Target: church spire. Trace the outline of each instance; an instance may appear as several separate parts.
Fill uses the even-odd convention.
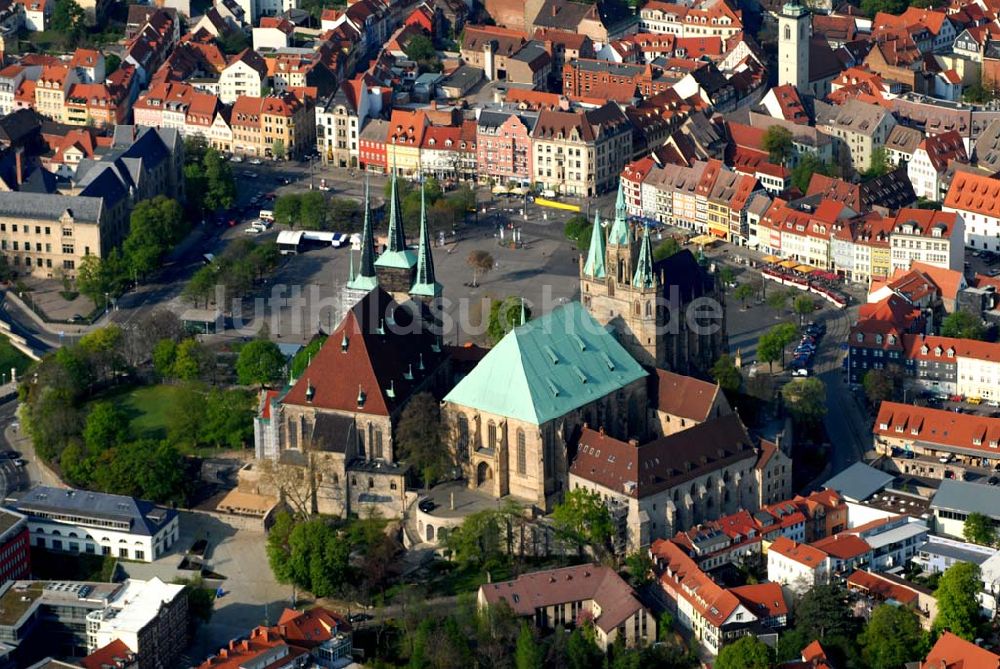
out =
[[[370,290],[378,284],[377,280],[375,266],[373,230],[370,219],[370,184],[366,175],[364,203],[364,218],[361,242],[361,256],[357,274],[354,274],[353,252],[351,258],[351,278],[348,284],[350,288],[361,290]]]
[[[441,286],[436,280],[427,221],[426,210],[425,185],[421,177],[421,213],[419,243],[417,254],[417,264],[415,280],[410,292],[415,295],[430,297],[438,297],[441,293]]]
[[[389,215],[388,232],[387,251],[392,252],[401,252],[406,250],[405,234],[402,223],[402,210],[398,195],[397,184],[397,174],[395,166],[395,157],[394,155],[391,182],[390,207]]]
[[[603,278],[606,276],[605,259],[605,242],[599,210],[595,215],[592,232],[591,240],[586,261],[584,267],[584,275],[596,278]]]
[[[656,279],[653,270],[653,257],[649,235],[649,230],[648,226],[644,226],[644,233],[642,239],[635,273],[632,282],[633,287],[645,289],[651,288],[655,285]]]
[[[622,181],[620,179],[619,184],[615,209],[615,218],[608,237],[608,244],[618,246],[628,246],[630,239],[627,217],[627,209],[625,204],[624,189]]]

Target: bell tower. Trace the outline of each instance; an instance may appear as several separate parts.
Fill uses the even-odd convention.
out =
[[[779,60],[778,85],[794,85],[801,95],[809,94],[809,50],[811,38],[811,15],[805,7],[800,4],[798,0],[789,0],[783,7],[778,17],[779,29]]]

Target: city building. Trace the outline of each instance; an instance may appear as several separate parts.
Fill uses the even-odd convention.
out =
[[[933,514],[936,533],[955,538],[963,538],[965,521],[971,513],[979,513],[988,517],[996,528],[1000,525],[1000,489],[992,486],[949,479],[943,479],[931,500],[930,509]]]
[[[998,669],[1000,665],[1000,656],[973,643],[965,640],[946,630],[938,639],[924,661],[919,665],[919,669],[957,669],[961,667],[973,667],[985,669]]]
[[[874,607],[885,604],[905,607],[914,613],[924,630],[930,630],[937,611],[937,603],[931,590],[908,582],[891,574],[874,572],[869,570],[857,570],[846,579],[846,589],[858,597],[854,606],[856,612],[868,620]]]
[[[372,95],[366,77],[362,76],[342,82],[326,100],[316,106],[316,130],[317,146],[324,163],[340,167],[358,167],[360,154],[360,134],[369,117],[377,115],[381,110],[381,96]]]
[[[569,488],[582,488],[598,494],[616,511],[620,508],[624,519],[625,542],[630,551],[649,545],[659,538],[670,538],[676,533],[741,509],[756,511],[760,506],[759,482],[753,471],[761,456],[761,450],[754,445],[737,415],[730,414],[646,443],[616,439],[600,430],[584,426],[569,473]]]
[[[919,197],[936,202],[942,201],[947,193],[947,186],[944,179],[951,161],[969,163],[962,137],[957,131],[953,130],[923,138],[910,157],[907,166],[907,173],[913,185],[915,194]]]
[[[892,128],[898,123],[891,112],[883,106],[866,103],[856,99],[850,99],[844,104],[836,108],[835,114],[832,118],[821,120],[817,118],[817,127],[822,131],[840,140],[842,146],[846,147],[849,154],[852,168],[859,172],[870,169],[876,149],[883,148]]]
[[[106,555],[138,561],[151,562],[167,554],[179,537],[179,517],[175,510],[156,506],[149,502],[128,497],[97,492],[36,486],[16,499],[11,506],[26,517],[32,545],[56,551],[81,554]]]
[[[793,541],[785,537],[780,537],[772,543],[767,552],[767,580],[787,587],[792,591],[800,595],[815,586],[827,582],[830,570],[827,553],[810,545]]]
[[[891,255],[891,270],[894,274],[898,269],[909,270],[913,262],[962,272],[964,263],[965,251],[964,247],[965,233],[965,225],[962,215],[954,212],[940,212],[932,210],[906,208],[899,210],[894,218],[889,238]],[[914,165],[916,158],[910,165]]]
[[[137,669],[170,669],[177,662],[188,641],[188,603],[184,585],[165,583],[155,577],[147,581],[129,579],[121,583],[100,583],[53,581],[8,581],[0,587],[0,607],[5,612],[0,618],[0,640],[14,646],[18,664],[24,667],[46,656],[81,656],[93,653],[118,639],[136,656]]]
[[[533,175],[532,162],[532,145],[531,134],[538,117],[538,113],[502,108],[497,110],[484,109],[480,112],[476,127],[477,174],[480,183],[488,183],[491,179],[503,184],[513,183],[519,186],[530,184]]]
[[[732,409],[724,393],[718,384],[656,368],[655,393],[651,393],[650,404],[653,415],[651,419],[651,427],[658,436],[667,436],[701,424],[709,420],[730,414]]]
[[[310,89],[289,89],[282,93],[261,97],[239,96],[232,107],[230,118],[233,136],[233,152],[247,156],[283,158],[297,157],[312,150],[316,143],[316,115],[314,111],[315,100]]]
[[[263,94],[268,81],[267,62],[255,51],[248,48],[231,59],[219,75],[219,99],[225,104],[233,104],[240,98],[260,98]]]
[[[653,616],[640,601],[629,586],[612,568],[596,564],[586,564],[577,566],[526,573],[510,581],[483,584],[479,589],[476,602],[482,610],[506,601],[517,617],[527,618],[533,626],[545,630],[574,625],[582,613],[591,615],[598,645],[605,652],[619,639],[628,647],[642,646],[653,643],[656,638],[656,624]]]
[[[965,245],[974,249],[1000,251],[1000,181],[994,179],[989,176],[959,171],[952,180],[943,204],[943,212],[957,212],[965,222]]]
[[[0,582],[29,578],[31,570],[30,549],[30,534],[26,517],[21,514],[8,509],[0,509]]]

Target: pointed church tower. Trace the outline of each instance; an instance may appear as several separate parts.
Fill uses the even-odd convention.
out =
[[[417,262],[416,252],[407,247],[402,219],[402,210],[399,200],[396,171],[393,169],[389,202],[389,216],[386,248],[374,262],[379,285],[401,303],[408,299],[410,289],[414,282]]]
[[[583,267],[583,274],[597,279],[602,279],[606,277],[605,262],[605,253],[606,253],[604,233],[600,215],[598,211],[595,215],[590,244],[586,261]]]
[[[636,265],[636,270],[632,280],[632,286],[638,290],[645,290],[654,287],[657,282],[653,270],[653,258],[648,226],[644,226],[644,232]]]
[[[417,263],[415,280],[410,290],[411,297],[417,300],[430,301],[441,296],[442,288],[441,284],[436,281],[429,233],[427,223],[426,211],[425,190],[422,182],[421,187],[421,215],[419,243],[417,253]]]
[[[634,272],[634,260],[635,256],[632,242],[633,238],[628,222],[623,187],[620,181],[615,209],[615,216],[608,235],[606,257],[606,271],[609,276],[609,281],[613,282],[616,287],[628,284]]]
[[[375,245],[373,228],[370,215],[370,185],[366,177],[364,203],[364,219],[360,245],[360,262],[356,272],[354,264],[354,252],[352,246],[350,258],[349,278],[341,292],[341,302],[338,314],[335,314],[334,325],[339,324],[345,314],[369,292],[379,285],[375,267]]]

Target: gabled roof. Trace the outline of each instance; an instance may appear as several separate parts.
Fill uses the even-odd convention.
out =
[[[862,501],[892,482],[894,476],[881,471],[861,462],[856,462],[824,483],[823,487],[837,492],[850,501]]]
[[[731,592],[723,588],[699,568],[693,559],[688,556],[681,547],[671,541],[658,539],[650,547],[650,554],[659,571],[662,584],[672,592],[688,601],[692,607],[716,628],[720,628],[741,605],[740,600]]]
[[[824,563],[827,557],[826,553],[818,549],[806,544],[801,544],[783,536],[776,539],[771,545],[768,550],[769,554],[774,554],[781,555],[804,566],[814,570]]]
[[[74,515],[92,519],[127,523],[132,534],[147,536],[154,536],[177,516],[176,510],[156,506],[150,502],[127,496],[82,490],[56,488],[47,486],[36,486],[16,499],[13,505],[16,510],[29,516],[36,514],[58,515]]]
[[[961,638],[950,632],[945,631],[928,654],[926,660],[920,665],[920,669],[998,669],[1000,665],[1000,656]]]
[[[711,410],[720,391],[718,384],[660,369],[656,369],[654,404],[658,411],[699,422],[703,422],[709,418]]]
[[[992,217],[1000,217],[1000,180],[994,179],[988,176],[962,172],[956,173],[943,203],[944,207],[970,212]]]
[[[414,317],[409,310],[396,304],[385,290],[376,287],[351,308],[283,400],[285,404],[313,406],[317,408],[364,414],[389,415],[402,406],[414,391],[443,361],[444,355],[425,324],[412,333]]]
[[[609,332],[599,325],[579,302],[570,302],[539,318],[513,329],[488,354],[444,399],[448,402],[540,425],[627,386],[647,374]]]
[[[972,414],[963,414],[945,410],[913,406],[891,402],[882,402],[872,432],[876,435],[891,439],[905,439],[953,449],[961,449],[971,455],[978,455],[995,452],[1000,444],[1000,420]],[[920,351],[924,345],[928,345],[928,353],[921,355],[925,359],[948,361],[951,350],[960,355],[953,344],[938,342],[933,338],[911,340],[910,345]]]

